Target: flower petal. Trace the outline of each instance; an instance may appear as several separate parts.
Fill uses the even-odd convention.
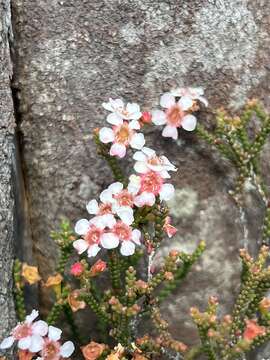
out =
[[[140,189],[140,180],[141,182],[140,176],[134,175],[134,174],[129,177],[129,183],[127,188],[128,188],[129,193],[133,194],[133,195],[137,194]]]
[[[87,253],[88,253],[88,257],[95,257],[101,249],[97,244],[92,244],[94,245],[89,246]]]
[[[62,330],[56,327],[50,325],[49,328],[48,332],[48,336],[50,340],[57,341],[61,338]]]
[[[127,103],[126,109],[128,113],[133,114],[137,116],[137,118],[132,117],[132,119],[138,120],[141,116],[140,110],[140,106],[136,103]]]
[[[0,349],[4,349],[3,350],[11,347],[13,344],[15,340],[13,336],[9,336],[11,337],[8,337],[4,339],[3,340],[0,345]]]
[[[79,253],[77,254],[82,254],[83,252],[87,250],[88,246],[88,243],[84,240],[82,239],[78,239],[80,240],[77,240],[73,242],[73,246],[76,250]]]
[[[41,336],[37,335],[33,335],[31,338],[31,343],[28,349],[29,349],[30,352],[34,353],[38,352],[42,349],[44,342],[43,338]]]
[[[90,224],[95,226],[99,228],[100,229],[104,229],[105,227],[103,217],[103,215],[99,215],[101,216],[96,216],[91,219],[90,220],[89,222]]]
[[[112,113],[108,115],[106,119],[108,123],[112,124],[113,125],[117,125],[117,126],[122,124],[123,122],[122,117],[119,115],[115,113]]]
[[[109,143],[114,141],[114,133],[112,129],[107,127],[104,127],[100,129],[99,134],[99,138],[102,143]]]
[[[104,228],[107,227],[111,228],[116,224],[116,220],[113,214],[105,214],[101,216],[102,220],[102,221]]]
[[[48,330],[48,324],[44,321],[40,320],[36,322],[32,325],[32,328],[33,334],[37,335],[44,336],[47,334]]]
[[[183,96],[178,102],[179,105],[181,106],[182,110],[186,111],[187,110],[192,107],[193,103],[193,102],[191,98],[192,97],[187,96]]]
[[[140,150],[144,145],[145,143],[145,139],[143,134],[141,133],[135,133],[132,137],[130,143],[130,145],[132,148]]]
[[[163,184],[159,193],[161,202],[163,200],[167,201],[171,199],[174,195],[175,190],[173,185],[171,184]]]
[[[144,174],[148,172],[149,171],[148,167],[146,163],[141,161],[137,161],[134,165],[134,170],[139,173]]]
[[[168,93],[165,93],[161,96],[160,101],[160,106],[164,108],[169,108],[173,106],[174,104],[175,106],[175,98],[171,93],[167,92]]]
[[[143,147],[142,150],[142,152],[148,156],[149,157],[155,156],[156,154],[156,152],[152,149],[148,147]]]
[[[119,244],[119,239],[115,234],[111,233],[104,233],[101,237],[101,245],[106,249],[111,249],[116,248]]]
[[[132,232],[132,241],[138,245],[142,244],[141,243],[140,240],[141,236],[141,232],[137,229],[134,229]]]
[[[133,223],[134,219],[133,212],[132,208],[123,206],[124,207],[120,207],[117,211],[117,214],[119,217],[125,224],[130,225]]]
[[[145,205],[152,206],[155,202],[155,195],[153,193],[143,192],[143,193],[135,197],[134,202],[134,203],[137,207],[141,207]]]
[[[75,348],[74,344],[70,341],[68,341],[64,343],[60,348],[60,355],[65,358],[67,358],[74,352]]]
[[[104,203],[111,203],[113,199],[112,195],[113,195],[111,190],[109,188],[104,190],[100,193],[100,200]]]
[[[152,122],[156,125],[164,125],[166,122],[166,115],[163,111],[159,110],[155,110],[153,111],[152,112]]]
[[[134,254],[135,250],[135,244],[131,241],[123,241],[121,245],[120,252],[123,256],[129,256]]]
[[[86,206],[86,208],[89,214],[97,214],[99,209],[98,202],[94,199],[90,201],[89,202]]]
[[[74,229],[77,234],[82,235],[86,234],[88,230],[89,226],[89,221],[86,219],[82,219],[78,221],[77,221],[75,225],[75,228]]]
[[[111,192],[113,194],[117,194],[121,192],[123,188],[123,184],[120,182],[114,182],[116,183],[112,183],[108,188]]]
[[[166,137],[170,137],[174,139],[175,141],[178,137],[178,135],[177,128],[169,125],[165,126],[165,127],[162,132],[162,136]]]
[[[31,345],[32,337],[30,336],[26,336],[28,337],[25,337],[19,340],[18,343],[18,348],[24,350],[29,349],[29,348]]]
[[[182,124],[181,124],[184,130],[185,129],[187,131],[192,131],[196,128],[197,120],[195,116],[189,114],[189,115],[184,116],[183,121],[182,119]]]
[[[133,159],[137,161],[145,161],[147,160],[147,156],[142,152],[144,151],[136,151],[133,156]],[[143,147],[142,150],[144,149]]]
[[[32,310],[31,314],[26,316],[25,322],[28,324],[32,323],[39,315],[39,312],[36,310]]]
[[[121,158],[123,158],[124,157],[126,153],[126,149],[125,145],[119,143],[115,143],[111,146],[110,151],[110,155],[113,156],[117,156]]]
[[[131,122],[130,120],[129,127],[129,128],[135,130],[139,130],[141,128],[140,124],[138,120],[132,120]]]

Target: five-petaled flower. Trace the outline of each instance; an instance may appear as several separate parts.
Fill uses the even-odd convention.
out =
[[[53,326],[49,326],[48,331],[48,335],[45,339],[44,337],[43,345],[41,351],[41,357],[38,357],[37,360],[59,360],[63,358],[67,358],[73,353],[75,349],[74,344],[70,341],[68,341],[61,345],[60,340],[62,332],[62,330]]]
[[[195,129],[197,121],[195,116],[187,112],[192,108],[193,104],[193,100],[189,97],[185,96],[181,97],[178,101],[175,98],[171,93],[167,92],[161,96],[160,101],[160,106],[166,109],[165,111],[159,110],[154,110],[152,113],[152,122],[156,125],[166,125],[161,134],[165,137],[170,137],[176,140],[178,137],[178,133],[177,128],[183,127],[182,128],[188,131],[192,131]]]
[[[101,204],[99,204],[95,199],[90,201],[87,205],[87,209],[90,214],[96,215],[96,217],[103,217],[109,214],[115,214],[124,222],[129,225],[134,221],[133,213],[134,197],[132,193],[125,189],[121,182],[115,182],[106,189],[101,192],[100,196]]]
[[[187,97],[191,99],[192,100],[198,100],[204,104],[206,106],[208,106],[208,102],[206,98],[202,95],[204,95],[204,89],[200,87],[192,88],[193,87],[189,87],[185,88],[179,88],[173,89],[169,92],[175,97]]]
[[[154,171],[159,173],[160,174],[162,178],[170,178],[169,171],[177,171],[177,168],[170,162],[166,156],[157,156],[155,151],[154,150],[147,147],[143,147],[140,151],[135,152],[134,156],[133,154],[133,159],[137,161],[136,162],[134,166],[135,171],[141,174],[144,174],[150,171]]]
[[[156,197],[159,196],[160,200],[164,200],[167,201],[171,199],[174,195],[175,190],[173,185],[168,183],[164,183],[164,179],[162,177],[158,172],[153,171],[149,171],[141,176],[131,175],[129,178],[129,182],[128,187],[129,191],[134,192],[138,195],[135,196],[134,202],[137,207],[141,207],[146,205],[153,206],[156,200]]]
[[[112,230],[112,233],[118,243],[120,243],[120,253],[124,256],[129,256],[134,254],[135,250],[135,245],[141,245],[140,239],[141,237],[141,232],[137,229],[133,229],[122,221],[118,221],[115,225]],[[108,244],[111,240],[110,236],[108,237]]]
[[[18,348],[22,350],[28,350],[33,353],[41,351],[44,341],[43,337],[47,334],[48,330],[48,326],[46,322],[42,321],[43,320],[33,321],[39,316],[39,312],[37,310],[33,310],[31,314],[26,317],[25,321],[18,324],[11,332],[10,336],[6,338],[2,341],[0,345],[0,349],[6,349],[11,347],[15,341],[18,341]]]

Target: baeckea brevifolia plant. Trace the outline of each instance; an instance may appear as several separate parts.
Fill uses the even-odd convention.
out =
[[[268,266],[270,229],[269,194],[263,180],[260,167],[260,155],[270,130],[270,117],[255,99],[247,104],[241,115],[231,116],[223,110],[217,111],[215,120],[210,129],[197,123],[196,114],[202,106],[209,106],[201,88],[178,88],[162,95],[160,99],[160,109],[142,112],[139,105],[134,103],[125,104],[121,99],[111,99],[102,106],[108,112],[106,121],[111,125],[94,131],[98,154],[106,160],[116,180],[95,199],[90,200],[86,207],[90,217],[76,221],[74,230],[68,221],[63,221],[59,230],[52,233],[53,238],[59,247],[60,256],[56,272],[45,281],[41,279],[37,268],[16,260],[14,267],[14,293],[19,323],[1,343],[0,348],[4,350],[16,345],[16,353],[19,359],[34,359],[55,360],[67,358],[122,360],[168,359],[172,358],[189,360],[203,358],[214,360],[242,359],[244,355],[270,339],[270,298],[266,298],[270,285],[270,270]],[[206,248],[205,241],[198,242],[197,248],[190,255],[182,251],[173,250],[165,257],[162,265],[155,269],[152,265],[153,259],[164,238],[173,236],[178,231],[171,223],[167,203],[174,195],[174,187],[170,182],[171,174],[177,171],[176,167],[164,156],[145,146],[144,129],[154,125],[163,127],[162,136],[177,140],[179,127],[189,131],[196,131],[199,138],[213,146],[235,166],[237,177],[235,187],[230,194],[239,206],[243,207],[243,193],[248,183],[252,183],[258,189],[265,207],[263,234],[263,242],[259,251],[253,258],[245,248],[240,250],[240,259],[242,263],[241,286],[231,314],[220,315],[218,310],[219,300],[214,296],[210,297],[204,312],[192,306],[189,313],[197,327],[200,341],[197,345],[189,346],[170,335],[168,323],[161,316],[160,305],[182,282]],[[53,292],[54,303],[46,319],[37,321],[39,314],[37,310],[26,316],[24,300],[24,287],[39,283]],[[75,313],[87,309],[95,314],[102,340],[91,339],[89,335],[78,328]],[[61,342],[61,330],[55,326],[63,313],[72,331],[73,341]],[[122,159],[132,152],[134,162],[132,171],[122,171]],[[250,133],[250,123],[257,122],[257,132]],[[145,321],[150,332],[143,333],[140,326]]]

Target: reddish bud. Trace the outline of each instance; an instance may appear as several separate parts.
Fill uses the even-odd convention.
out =
[[[74,263],[71,267],[70,272],[73,276],[77,277],[81,276],[84,271],[85,270],[83,265],[79,262]]]
[[[107,266],[106,262],[105,262],[100,259],[91,267],[90,272],[90,276],[92,277],[96,276],[101,273],[104,272]]]

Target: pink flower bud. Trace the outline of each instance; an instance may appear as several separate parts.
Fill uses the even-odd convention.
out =
[[[83,265],[79,262],[74,263],[71,267],[70,272],[73,276],[77,277],[81,276],[84,271],[85,270]]]
[[[107,267],[107,266],[106,262],[105,262],[100,259],[91,267],[90,272],[90,276],[94,277],[95,276],[96,276],[101,273],[104,272]]]
[[[152,121],[152,114],[150,112],[144,111],[146,112],[142,112],[142,118],[141,116],[140,121],[144,124],[150,124]]]

